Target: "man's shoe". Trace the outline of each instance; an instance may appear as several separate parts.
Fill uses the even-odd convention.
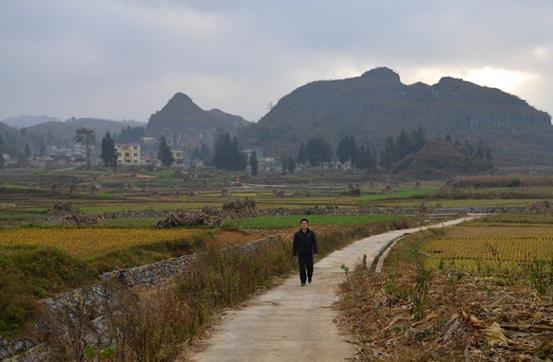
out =
[[[305,283],[301,283],[301,286],[304,287],[305,285]]]
[[[312,282],[312,278],[308,278],[308,283],[311,283]]]

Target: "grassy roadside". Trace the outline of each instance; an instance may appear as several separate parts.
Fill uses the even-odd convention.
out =
[[[171,350],[171,343],[175,340],[187,340],[201,333],[218,314],[225,308],[233,307],[245,300],[258,289],[271,286],[275,277],[286,275],[296,267],[296,260],[292,257],[291,242],[282,238],[272,250],[263,249],[255,253],[240,253],[232,255],[208,253],[198,261],[198,265],[194,270],[198,272],[184,275],[177,292],[176,299],[180,301],[184,300],[189,309],[176,319],[186,320],[187,330],[179,330],[180,323],[171,324],[174,328],[175,334],[165,342],[158,340],[158,344],[149,349],[152,359],[164,360],[167,356],[160,356],[158,350]],[[335,228],[334,231],[319,232],[318,240],[319,244],[319,259],[359,238],[397,228],[406,228],[410,226],[409,220],[404,219],[399,220],[377,222],[361,225]],[[160,330],[168,328],[166,324],[159,326]],[[153,333],[150,323],[145,323]],[[161,316],[158,320],[168,320]],[[129,350],[135,350],[131,345]],[[168,354],[169,359],[174,356]]]

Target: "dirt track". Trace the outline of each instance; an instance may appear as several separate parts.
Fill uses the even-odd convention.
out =
[[[354,353],[354,347],[346,341],[349,337],[340,334],[334,320],[338,312],[331,307],[338,298],[338,286],[344,277],[343,264],[351,269],[366,253],[368,264],[388,241],[405,233],[411,233],[421,229],[415,228],[388,232],[359,240],[342,249],[332,253],[315,264],[313,283],[304,287],[300,287],[299,277],[294,275],[286,279],[283,284],[251,299],[245,308],[226,312],[220,324],[214,327],[211,337],[201,342],[200,351],[181,360],[204,361],[340,361],[351,357]],[[465,221],[471,218],[461,218],[438,225],[449,226]]]

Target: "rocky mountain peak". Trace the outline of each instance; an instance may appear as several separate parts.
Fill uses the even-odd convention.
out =
[[[391,81],[400,83],[400,75],[395,72],[391,69],[387,67],[379,67],[370,70],[362,74],[361,78],[382,81]]]

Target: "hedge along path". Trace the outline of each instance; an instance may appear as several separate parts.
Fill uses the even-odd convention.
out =
[[[253,297],[243,308],[226,312],[222,317],[220,323],[214,326],[210,336],[198,342],[197,350],[180,355],[179,361],[295,361],[338,361],[350,358],[355,354],[354,346],[346,341],[349,337],[340,333],[334,321],[338,312],[331,306],[339,299],[338,287],[344,277],[343,264],[352,269],[366,254],[369,265],[376,254],[392,240],[404,234],[427,229],[426,227],[392,231],[364,238],[330,254],[316,263],[312,284],[301,287],[298,274],[291,275],[280,285],[262,294]],[[438,224],[432,227],[442,227],[454,225],[473,219],[473,217],[465,217]]]

